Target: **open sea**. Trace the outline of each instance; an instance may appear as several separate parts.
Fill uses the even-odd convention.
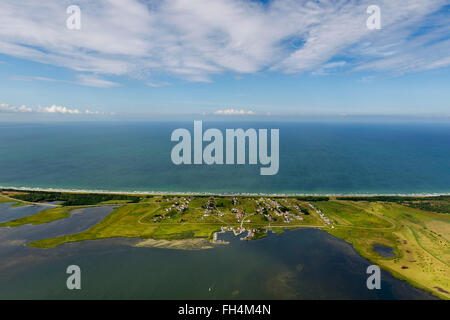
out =
[[[203,129],[218,128],[225,134],[225,128],[278,128],[280,132],[280,165],[278,174],[273,176],[260,176],[260,165],[174,165],[171,160],[171,149],[177,143],[169,141],[172,131],[177,128],[185,128],[193,132],[193,122],[179,122],[115,123],[105,122],[92,123],[24,124],[0,123],[0,187],[49,188],[75,190],[85,190],[166,192],[253,193],[300,194],[385,194],[450,193],[450,124],[422,123],[392,123],[388,124],[364,123],[216,122],[203,121]]]

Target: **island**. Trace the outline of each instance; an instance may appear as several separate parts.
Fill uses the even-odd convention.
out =
[[[224,243],[217,236],[223,232],[232,232],[242,240],[256,240],[266,237],[268,232],[281,233],[287,230],[302,228],[313,228],[320,229],[351,244],[359,254],[395,276],[444,299],[450,299],[450,195],[426,196],[324,196],[268,195],[156,194],[144,194],[69,192],[34,190],[2,189],[0,193],[0,203],[13,202],[17,205],[45,205],[49,208],[32,215],[1,223],[0,227],[14,228],[29,224],[38,225],[70,217],[72,210],[94,206],[113,206],[114,210],[100,222],[89,229],[79,233],[29,242],[28,247],[50,248],[73,242],[121,237],[142,239],[137,246],[152,246],[188,250],[213,248]]]

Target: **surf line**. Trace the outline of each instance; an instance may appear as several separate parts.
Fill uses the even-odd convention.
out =
[[[253,165],[260,164],[267,167],[260,167],[260,175],[277,175],[279,168],[279,129],[270,129],[270,156],[268,153],[268,129],[257,129],[252,128],[245,130],[239,128],[237,129],[225,129],[225,152],[225,165],[245,165],[248,157],[248,164]],[[210,128],[203,132],[203,126],[202,121],[194,121],[193,136],[193,164],[198,165],[204,164],[209,165],[215,164],[220,165],[224,165],[224,138],[222,132],[218,129],[214,128]],[[191,132],[184,128],[178,128],[173,131],[171,135],[171,141],[179,142],[172,148],[171,155],[171,159],[174,164],[179,165],[192,165],[192,141]],[[203,142],[211,142],[203,148]],[[246,150],[248,146],[248,153]]]

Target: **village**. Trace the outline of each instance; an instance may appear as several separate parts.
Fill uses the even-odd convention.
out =
[[[161,206],[164,209],[153,215],[152,221],[156,223],[164,221],[183,222],[193,221],[191,214],[195,213],[199,223],[212,223],[221,224],[220,233],[227,232],[232,232],[236,236],[241,236],[240,240],[248,240],[263,236],[271,226],[280,226],[288,228],[303,223],[306,219],[313,220],[311,214],[314,213],[314,219],[322,221],[323,224],[329,227],[334,228],[330,219],[326,217],[323,212],[312,204],[308,202],[293,201],[293,198],[255,197],[240,197],[186,196],[180,197],[173,196],[163,199]],[[213,240],[217,241],[217,234],[215,234]]]

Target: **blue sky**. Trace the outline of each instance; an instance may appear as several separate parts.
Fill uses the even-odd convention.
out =
[[[67,1],[23,1],[4,0],[0,5],[0,120],[54,117],[64,119],[141,118],[175,117],[209,115],[218,117],[237,116],[258,118],[345,115],[396,115],[450,117],[450,6],[448,1],[311,1],[177,0],[139,1],[135,0]],[[75,3],[81,8],[81,30],[68,30],[66,7]],[[376,4],[381,8],[381,30],[369,30],[366,25],[368,6]]]

